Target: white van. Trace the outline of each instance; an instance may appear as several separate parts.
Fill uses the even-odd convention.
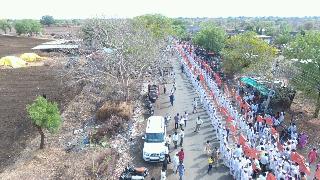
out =
[[[141,138],[144,139],[143,155],[143,159],[146,161],[153,162],[157,162],[164,161],[165,157],[165,152],[167,147],[165,145],[166,129],[164,117],[160,116],[152,116],[148,118],[147,123],[146,131],[145,136]]]

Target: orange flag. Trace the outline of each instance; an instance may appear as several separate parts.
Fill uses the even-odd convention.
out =
[[[292,152],[291,155],[291,160],[298,163],[299,165],[304,164],[305,160],[303,156],[296,152]]]
[[[264,120],[261,115],[258,115],[257,118],[257,122],[264,122]]]
[[[277,143],[277,147],[279,151],[283,151],[284,149],[281,143],[278,141]]]
[[[242,147],[242,149],[245,155],[249,157],[251,152],[251,148],[246,144],[245,143]]]
[[[252,158],[259,159],[258,154],[261,152],[257,150],[253,148],[252,147],[250,154],[251,159]]]
[[[246,142],[246,138],[241,134],[240,134],[238,143],[241,145],[244,145]]]
[[[273,135],[278,133],[276,129],[272,127],[271,128],[271,132]]]
[[[276,178],[273,174],[269,172],[267,175],[267,176],[266,180],[276,180]]]
[[[299,171],[302,172],[306,173],[308,175],[312,174],[311,173],[310,168],[305,165],[305,163],[303,163],[299,165]]]
[[[230,129],[233,133],[235,133],[237,129],[236,128],[233,124],[232,126],[231,124]]]
[[[319,180],[320,180],[320,169],[317,169],[315,173],[315,177]]]

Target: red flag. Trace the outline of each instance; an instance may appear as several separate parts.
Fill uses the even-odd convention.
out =
[[[240,134],[238,142],[240,145],[244,145],[246,142],[246,138],[241,134]]]
[[[284,149],[281,143],[278,141],[277,143],[277,147],[279,151],[283,151]]]
[[[236,98],[237,101],[240,102],[242,101],[241,96],[237,95]]]
[[[267,117],[269,118],[265,118],[266,122],[266,124],[267,124],[271,126],[273,125],[273,121],[272,121],[271,117]]]
[[[237,129],[236,128],[233,124],[232,126],[231,124],[230,129],[232,132],[233,133],[235,133]]]
[[[261,115],[258,115],[257,118],[257,122],[264,122],[264,121]]]
[[[278,133],[276,129],[272,127],[271,128],[271,132],[273,135]]]
[[[226,120],[228,122],[232,122],[233,118],[230,116],[228,116]]]
[[[276,178],[273,174],[269,172],[267,175],[267,176],[266,180],[276,180]]]

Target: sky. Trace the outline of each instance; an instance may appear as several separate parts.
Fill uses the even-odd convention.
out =
[[[227,17],[231,16],[235,17],[242,16],[247,16],[251,17],[258,16],[274,16],[287,17],[320,16],[320,0],[217,0],[133,0],[0,0],[0,19],[39,19],[44,15],[50,15],[57,19],[67,19],[80,18],[80,19],[97,17],[118,18],[132,17],[150,13],[158,13],[170,17]]]

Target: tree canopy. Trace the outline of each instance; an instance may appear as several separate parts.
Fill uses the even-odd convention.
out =
[[[222,50],[223,58],[223,68],[227,74],[232,74],[242,72],[244,69],[251,68],[256,64],[262,63],[266,61],[270,61],[274,59],[276,53],[276,49],[271,46],[266,42],[258,38],[255,33],[251,32],[246,33],[233,36],[226,40],[226,47]]]
[[[146,15],[138,16],[133,19],[139,24],[142,25],[151,32],[154,37],[159,38],[164,38],[170,34],[174,33],[173,32],[172,23],[171,19],[164,16],[160,14],[148,14]]]
[[[41,135],[41,141],[40,148],[41,150],[44,146],[44,136],[43,129],[47,129],[50,133],[56,133],[59,128],[61,124],[61,118],[57,103],[52,103],[48,101],[44,97],[40,96],[30,105],[27,105],[27,111],[30,118],[33,124],[37,127],[39,132]]]
[[[24,34],[28,34],[33,35],[35,33],[39,33],[41,30],[41,24],[37,21],[35,20],[26,19],[22,20],[17,20],[14,25],[14,27],[18,35]]]
[[[40,22],[41,24],[49,26],[55,24],[55,20],[54,20],[53,16],[47,15],[43,16],[42,15],[42,19],[41,17]]]
[[[225,41],[226,35],[224,30],[216,26],[215,24],[211,23],[203,23],[205,24],[201,24],[201,30],[194,36],[193,41],[194,43],[207,50],[212,51],[217,53],[221,51],[223,48],[225,44]]]
[[[304,35],[299,35],[289,44],[288,48],[285,49],[284,54],[286,58],[292,59],[293,62],[296,69],[292,82],[297,89],[301,90],[308,96],[312,98],[318,98],[318,100],[314,117],[318,116],[320,108],[320,98],[319,94],[320,82],[320,32],[308,32]]]
[[[6,31],[11,30],[12,26],[11,23],[8,22],[8,20],[4,20],[0,19],[0,28],[6,35],[7,33],[8,32]]]

